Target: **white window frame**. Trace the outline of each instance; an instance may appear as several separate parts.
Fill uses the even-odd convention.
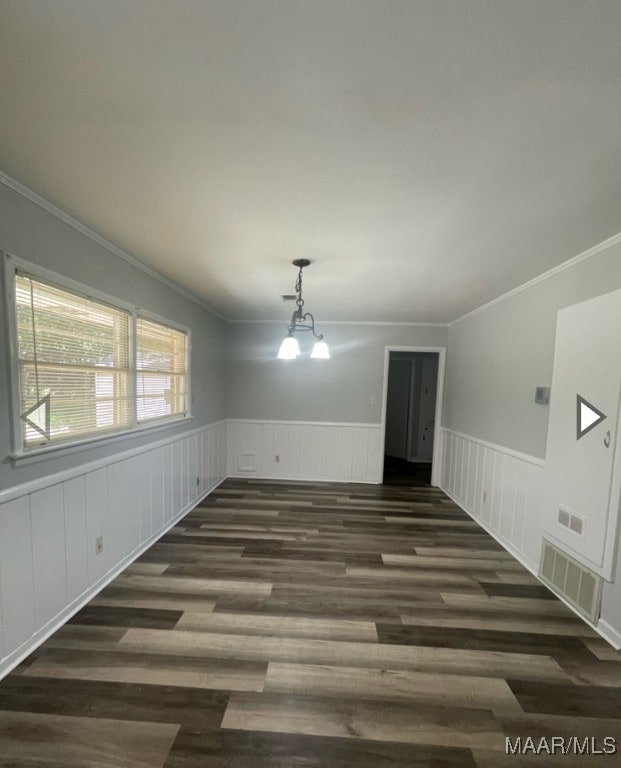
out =
[[[116,298],[45,268],[1,251],[4,261],[4,291],[8,340],[7,348],[8,356],[7,364],[9,373],[11,422],[11,450],[8,458],[15,461],[39,457],[62,451],[68,453],[79,450],[80,446],[91,443],[104,444],[176,426],[193,418],[191,410],[193,399],[191,389],[191,331],[189,327],[137,306]],[[133,393],[132,407],[133,411],[133,426],[120,428],[103,434],[93,434],[82,437],[29,448],[23,445],[20,408],[21,400],[18,364],[18,352],[15,292],[15,274],[22,272],[62,290],[126,311],[130,314],[129,330],[130,382]],[[138,423],[136,408],[137,395],[136,388],[136,317],[156,322],[186,334],[186,386],[187,392],[186,413],[156,420],[152,423],[146,422]]]

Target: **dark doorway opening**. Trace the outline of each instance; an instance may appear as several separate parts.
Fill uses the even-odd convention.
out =
[[[431,485],[439,359],[438,352],[390,352],[386,401],[386,421],[384,455],[384,483],[392,485]]]
[[[400,486],[431,486],[431,479],[432,463],[413,463],[393,457],[384,455],[384,478],[383,482],[385,485]]]

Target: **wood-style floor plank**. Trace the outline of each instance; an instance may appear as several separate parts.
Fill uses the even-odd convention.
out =
[[[36,650],[0,684],[0,768],[324,768],[521,768],[525,765],[615,765],[615,758],[505,755],[505,738],[558,735],[621,739],[621,657],[447,497],[420,477],[394,478],[386,486],[227,480]]]
[[[24,764],[49,766],[51,763],[68,768],[90,768],[94,766],[108,766],[116,768],[162,768],[174,742],[179,726],[174,724],[141,723],[133,721],[105,720],[97,718],[71,717],[49,714],[44,715],[27,712],[6,711],[0,711],[0,764]]]
[[[497,678],[438,674],[388,669],[269,662],[264,688],[264,692],[302,695],[307,694],[332,698],[358,698],[376,701],[429,703],[435,705],[477,709],[488,709],[497,712],[522,712],[517,698],[505,680]]]
[[[430,704],[383,702],[272,694],[266,693],[261,695],[233,693],[221,725],[226,728],[324,736],[349,737],[370,740],[382,740],[408,743],[500,749],[504,748],[502,729],[494,715],[486,710],[441,706]]]

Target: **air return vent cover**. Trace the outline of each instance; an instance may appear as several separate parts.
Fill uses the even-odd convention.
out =
[[[599,616],[602,578],[597,575],[544,539],[539,574],[541,579],[563,597],[581,613],[595,624]]]

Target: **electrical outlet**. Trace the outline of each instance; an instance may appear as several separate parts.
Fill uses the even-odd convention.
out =
[[[197,487],[200,486],[200,479],[198,475],[196,478],[196,483]]]
[[[102,554],[103,550],[103,535],[100,535],[96,537],[95,542],[95,551],[96,555]]]
[[[275,456],[275,463],[279,463],[280,461],[280,457],[277,453]]]

